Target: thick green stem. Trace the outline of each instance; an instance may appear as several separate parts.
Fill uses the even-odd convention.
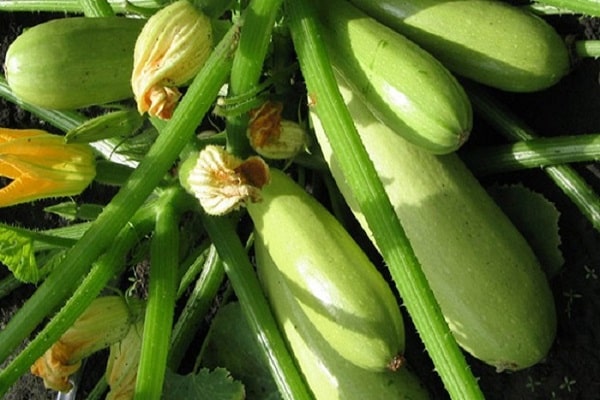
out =
[[[252,331],[263,349],[272,375],[279,389],[281,396],[286,400],[294,400],[311,399],[311,396],[285,344],[253,268],[247,256],[246,252],[235,231],[232,223],[228,219],[203,215],[203,221],[207,232],[212,240],[223,263],[225,271],[240,302],[242,309]]]
[[[550,6],[574,12],[592,16],[600,16],[600,0],[536,0],[536,2],[541,4]]]
[[[4,360],[10,353],[39,323],[47,315],[72,293],[81,277],[89,270],[91,264],[107,249],[121,229],[157,186],[171,167],[210,107],[229,74],[232,56],[231,52],[236,48],[239,26],[235,25],[218,45],[204,67],[196,77],[179,105],[176,109],[174,115],[138,167],[84,235],[67,253],[63,260],[14,317],[0,334],[0,362]],[[47,284],[49,278],[52,283]]]
[[[526,141],[534,139],[536,135],[527,125],[513,114],[502,104],[496,100],[481,88],[475,85],[468,85],[468,91],[474,107],[487,122],[500,133],[512,141]],[[544,167],[544,171],[573,202],[588,219],[596,229],[600,231],[600,198],[589,185],[571,166],[565,165]]]
[[[600,134],[579,135],[544,138],[538,138],[525,141],[521,141],[510,144],[470,149],[464,152],[461,157],[475,174],[481,176],[496,173],[549,166],[577,162],[588,162],[600,160]]]
[[[289,26],[308,91],[309,98],[313,99],[312,106],[319,117],[348,183],[366,219],[411,317],[452,399],[482,399],[483,395],[445,321],[400,223],[363,145],[337,86],[325,46],[316,21],[315,12],[310,1],[289,0],[285,2]]]
[[[202,321],[202,317],[209,311],[210,306],[218,291],[225,277],[223,265],[217,254],[214,246],[210,246],[201,275],[198,279],[194,288],[188,299],[186,304],[173,330],[171,345],[171,349],[169,355],[168,365],[172,370],[176,370],[184,357],[187,349],[194,338],[195,333],[199,328]]]
[[[240,38],[239,46],[234,58],[231,73],[229,91],[229,96],[238,96],[254,88],[260,79],[264,61],[276,16],[283,0],[252,0],[244,12],[245,16],[244,29]],[[227,118],[227,128],[228,150],[232,153],[245,158],[251,151],[246,135],[247,115],[238,115]]]
[[[164,379],[165,375],[175,306],[179,258],[179,237],[178,220],[179,214],[171,202],[171,196],[167,194],[157,210],[155,231],[151,242],[151,261],[149,281],[149,291],[145,317],[141,352],[136,383],[134,399],[150,400],[154,399],[158,400],[162,397]]]

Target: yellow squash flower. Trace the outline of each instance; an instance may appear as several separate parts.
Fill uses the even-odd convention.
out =
[[[44,383],[47,388],[65,392],[70,390],[72,386],[68,377],[79,369],[82,359],[101,349],[105,348],[123,339],[129,331],[137,316],[138,311],[130,308],[122,297],[116,296],[104,296],[94,300],[75,322],[30,368],[31,373],[44,379]]]
[[[181,94],[177,88],[192,79],[199,71],[213,50],[213,37],[211,21],[208,17],[199,11],[187,0],[179,0],[161,9],[148,20],[137,39],[134,52],[134,68],[131,81],[133,91],[140,114],[146,112],[161,119],[170,119]]]
[[[0,189],[0,207],[4,207],[48,197],[69,196],[81,193],[91,182],[96,175],[94,154],[91,147],[86,144],[66,144],[64,137],[33,129],[25,130],[0,128],[0,176],[12,179],[10,183]]]

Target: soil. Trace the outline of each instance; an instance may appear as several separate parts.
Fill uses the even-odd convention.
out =
[[[568,199],[540,169],[498,175],[482,180],[482,184],[520,182],[540,193],[555,204],[560,213],[561,250],[565,259],[563,269],[550,280],[555,299],[558,321],[557,338],[546,359],[537,365],[522,371],[497,373],[494,369],[468,356],[468,360],[487,398],[491,400],[560,399],[587,400],[600,399],[600,234]],[[533,94],[519,94],[495,93],[499,98],[541,135],[548,136],[600,132],[600,61],[587,59],[575,66],[572,73],[551,89]],[[46,202],[41,201],[34,204],[0,209],[0,222],[33,228],[57,226],[65,222],[42,211]],[[445,399],[447,396],[417,336],[413,334],[408,326],[407,356],[416,372],[430,389],[434,399]],[[1,13],[0,18],[0,51],[3,56],[9,43],[23,27],[30,26],[57,15],[33,13]],[[588,18],[580,19],[573,16],[559,16],[549,19],[561,33],[575,34],[580,38],[598,38],[600,32],[598,20]],[[0,126],[18,128],[40,127],[53,132],[52,128],[11,104],[0,99]],[[6,399],[34,399],[55,398],[55,393],[45,390],[39,379],[27,375],[12,388]],[[36,287],[25,285],[0,300],[0,328],[4,325]],[[600,165],[593,163],[583,163],[574,166],[600,194]],[[480,141],[499,141],[481,120],[476,119],[473,137]],[[98,196],[93,185],[82,196]],[[9,274],[4,267],[0,267],[0,279]],[[511,310],[500,310],[507,313]]]

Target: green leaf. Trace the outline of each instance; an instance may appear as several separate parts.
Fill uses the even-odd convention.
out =
[[[274,381],[271,376],[263,354],[251,332],[243,314],[239,303],[235,302],[223,306],[216,315],[211,325],[202,353],[201,365],[210,368],[223,367],[230,371],[233,376],[244,383],[248,399],[273,400],[280,400],[281,396]]]
[[[561,241],[558,223],[560,213],[553,204],[541,194],[530,189],[521,184],[497,185],[491,187],[487,190],[497,203],[529,243],[540,262],[546,274],[550,278],[558,272],[564,263],[564,259],[560,247]]]
[[[40,279],[40,271],[37,264],[33,248],[34,242],[33,238],[18,230],[14,230],[4,226],[0,226],[0,262],[7,266],[16,278],[22,282],[35,283]]]
[[[239,382],[234,380],[231,376],[228,371],[222,368],[218,368],[212,371],[205,369],[200,370],[197,374],[179,375],[168,370],[165,379],[162,400],[192,399],[199,400],[243,400],[245,396],[244,386]]]

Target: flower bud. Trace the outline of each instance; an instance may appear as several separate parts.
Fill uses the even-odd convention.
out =
[[[289,120],[281,119],[281,113],[284,106],[280,103],[268,101],[258,108],[250,112],[250,118],[247,131],[247,135],[251,146],[257,153],[266,158],[273,159],[286,159],[294,156],[307,147],[308,137],[306,131],[297,123]]]
[[[45,387],[60,391],[69,391],[72,385],[69,381],[68,377],[79,369],[82,359],[103,348],[122,339],[127,334],[134,318],[124,299],[118,296],[106,296],[95,299],[68,330],[31,366],[31,373],[44,379]]]
[[[261,201],[260,189],[269,182],[270,178],[268,165],[259,156],[252,156],[243,161],[227,152],[221,146],[208,145],[198,154],[187,159],[181,167],[179,175],[182,185],[197,198],[207,214],[216,215],[221,215],[240,208],[248,201]]]
[[[165,7],[149,18],[137,39],[134,52],[134,68],[131,81],[133,91],[140,113],[148,112],[152,116],[156,116],[163,119],[169,119],[181,95],[177,87],[183,85],[195,76],[204,64],[212,51],[213,45],[212,26],[209,18],[198,10],[186,0],[179,0]]]
[[[105,375],[106,381],[111,389],[104,400],[122,400],[133,399],[135,390],[138,368],[141,354],[143,327],[143,320],[130,327],[129,331],[125,337],[119,342],[111,345]]]

